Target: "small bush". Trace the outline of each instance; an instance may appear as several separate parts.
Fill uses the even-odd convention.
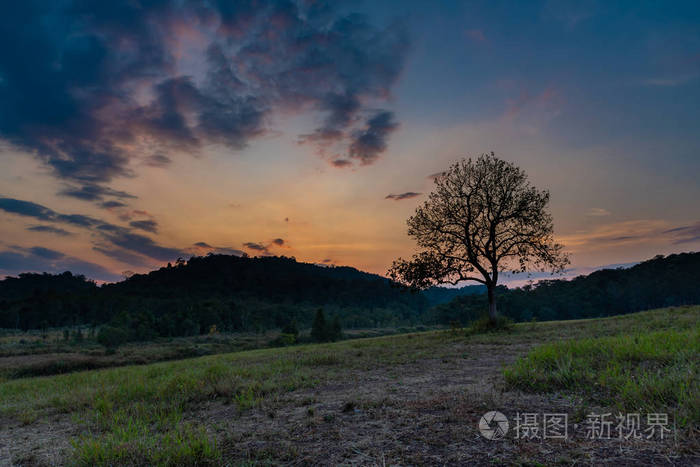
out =
[[[485,316],[473,322],[468,329],[468,334],[477,334],[501,332],[508,332],[512,329],[513,321],[507,317],[499,316],[492,320],[487,316]]]
[[[313,322],[311,333],[311,339],[315,342],[331,342],[339,340],[342,338],[342,330],[339,318],[337,315],[332,321],[327,321],[324,313],[322,309],[318,309]]]
[[[97,336],[97,341],[102,345],[110,349],[114,349],[127,342],[129,337],[128,331],[121,328],[110,326],[103,326],[100,330]]]
[[[283,347],[292,345],[297,342],[297,336],[293,334],[281,333],[277,338],[270,342],[270,346],[275,347]]]
[[[297,338],[299,334],[299,330],[296,321],[292,320],[284,326],[281,330],[282,334],[288,334],[292,335],[296,338]]]

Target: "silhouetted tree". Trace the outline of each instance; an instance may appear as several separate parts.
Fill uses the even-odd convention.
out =
[[[109,326],[103,326],[98,333],[97,339],[100,344],[110,349],[115,349],[128,341],[128,331],[117,327]]]
[[[297,324],[295,320],[293,320],[289,322],[282,328],[281,332],[284,334],[288,334],[293,336],[297,338],[299,334],[299,332]]]
[[[400,258],[394,262],[389,272],[391,278],[412,287],[422,289],[432,285],[445,283],[456,284],[462,281],[472,280],[485,285],[487,289],[490,320],[496,320],[495,290],[498,283],[499,273],[504,271],[523,272],[533,269],[560,271],[569,263],[561,245],[554,242],[552,216],[546,211],[550,196],[547,191],[541,191],[531,186],[524,171],[513,164],[499,159],[492,153],[482,155],[475,159],[464,159],[451,166],[448,171],[435,179],[435,188],[424,203],[408,220],[408,234],[413,237],[421,250],[408,261]]]
[[[330,324],[329,329],[329,341],[335,341],[342,339],[342,326],[341,328],[340,318],[336,315],[333,320]]]
[[[316,313],[312,326],[311,335],[312,340],[319,342],[323,342],[327,341],[327,328],[325,316],[323,310],[319,308]]]

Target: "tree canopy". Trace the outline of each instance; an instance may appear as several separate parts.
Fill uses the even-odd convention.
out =
[[[475,159],[461,159],[435,179],[435,187],[427,199],[407,221],[409,236],[414,238],[420,251],[409,260],[397,259],[389,271],[390,278],[416,288],[421,289],[438,284],[457,284],[463,281],[475,281],[486,286],[489,298],[489,313],[492,319],[496,314],[494,291],[502,271],[510,271],[515,273],[536,270],[562,271],[569,261],[563,250],[563,246],[555,242],[553,235],[553,220],[547,209],[550,198],[548,191],[535,188],[530,184],[524,171],[511,163],[500,159],[492,153],[482,155]]]

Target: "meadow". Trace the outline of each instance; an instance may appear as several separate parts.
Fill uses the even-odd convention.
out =
[[[524,463],[556,463],[647,462],[691,464],[698,461],[697,433],[700,427],[698,373],[700,330],[700,306],[670,308],[600,319],[520,323],[498,332],[479,332],[466,328],[236,352],[174,361],[9,380],[0,384],[0,456],[7,464],[138,465],[221,465],[353,462],[363,464],[412,463],[430,464],[479,462]],[[572,426],[592,410],[669,412],[674,426],[673,438],[624,444],[591,441],[578,434],[570,443],[527,443],[509,438],[498,442],[478,436],[477,420],[486,410],[500,410],[510,417],[519,411],[559,411],[569,413]]]
[[[80,371],[132,365],[139,365],[195,357],[263,348],[285,346],[277,329],[257,333],[244,333],[218,332],[186,337],[157,338],[149,341],[125,343],[117,348],[106,348],[95,340],[93,329],[86,327],[66,327],[57,329],[20,331],[0,329],[0,381],[25,377],[54,375]],[[352,329],[344,331],[344,338],[353,339],[382,336],[428,329],[425,325],[405,328],[386,328]],[[311,341],[308,330],[298,340]],[[76,335],[82,336],[76,340]]]

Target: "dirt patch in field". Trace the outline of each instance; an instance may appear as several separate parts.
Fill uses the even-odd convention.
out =
[[[296,391],[267,402],[263,407],[241,412],[234,406],[214,402],[190,413],[192,421],[203,422],[218,440],[227,462],[253,461],[265,464],[320,465],[354,464],[365,465],[478,465],[489,463],[517,464],[642,465],[698,465],[700,457],[680,452],[672,440],[640,441],[588,440],[581,422],[575,415],[583,409],[603,414],[603,408],[582,407],[581,402],[561,395],[535,395],[503,391],[502,368],[527,352],[528,345],[455,345],[451,355],[447,357],[347,374],[339,381],[310,390]],[[480,435],[477,425],[482,415],[491,410],[501,411],[512,421],[517,413],[567,413],[569,417],[569,440],[519,440],[510,435],[501,440],[489,440]]]
[[[36,421],[30,424],[12,419],[4,418],[0,419],[0,466],[29,465],[56,465],[61,463],[61,459],[65,459],[67,454],[71,448],[70,439],[77,434],[77,428],[71,421],[70,417],[63,414],[58,414],[47,419]]]

